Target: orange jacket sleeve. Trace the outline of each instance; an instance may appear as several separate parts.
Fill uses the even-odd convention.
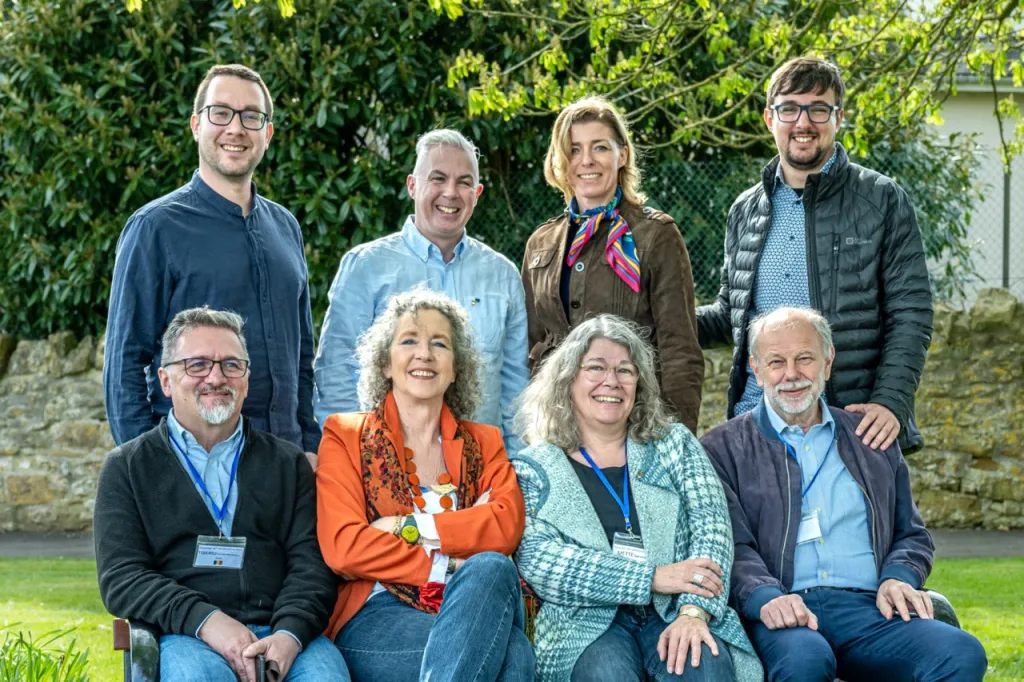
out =
[[[484,461],[482,476],[477,488],[480,494],[490,490],[490,497],[486,504],[473,507],[473,500],[459,501],[465,507],[455,512],[435,514],[434,519],[441,545],[441,553],[458,558],[467,558],[480,552],[491,551],[509,555],[515,551],[521,538],[525,521],[525,504],[513,468],[505,452],[500,430],[492,426],[462,421],[478,441]]]
[[[371,527],[367,520],[359,447],[361,429],[365,414],[335,414],[325,421],[316,472],[317,486],[318,536],[324,560],[336,573],[350,578],[416,585],[427,583],[432,561],[420,546],[408,544],[398,536]],[[519,534],[523,523],[522,499],[517,486],[516,492],[519,497]],[[505,465],[511,470],[506,458]]]

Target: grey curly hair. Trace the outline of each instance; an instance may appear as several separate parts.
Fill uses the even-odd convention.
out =
[[[638,376],[635,400],[628,422],[628,436],[637,442],[646,443],[665,436],[672,422],[661,396],[656,373],[656,358],[654,350],[644,339],[640,328],[632,322],[611,314],[602,314],[585,321],[571,331],[564,341],[547,357],[521,397],[515,423],[517,432],[528,445],[550,443],[569,453],[579,447],[581,440],[571,398],[572,385],[585,354],[594,340],[604,338],[625,347],[638,370]]]
[[[383,374],[390,361],[390,350],[400,319],[407,314],[416,314],[422,310],[434,310],[442,314],[451,324],[455,379],[445,392],[445,402],[458,419],[468,419],[479,405],[481,393],[478,374],[479,358],[472,341],[472,329],[467,312],[459,303],[444,294],[421,287],[393,296],[389,300],[383,313],[359,338],[357,351],[360,367],[358,394],[363,409],[375,409],[384,399],[392,387],[392,381]]]

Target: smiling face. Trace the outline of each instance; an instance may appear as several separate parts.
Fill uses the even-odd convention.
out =
[[[219,364],[213,366],[211,373],[205,377],[194,377],[187,374],[182,364],[176,364],[158,370],[163,393],[171,399],[175,417],[183,427],[196,434],[204,425],[216,426],[227,423],[234,424],[239,416],[248,388],[249,374],[236,378],[225,377]],[[204,358],[213,360],[236,359],[246,359],[238,338],[232,330],[213,327],[198,327],[182,334],[179,338],[173,357],[174,361],[190,358]]]
[[[390,349],[389,362],[383,371],[385,377],[392,380],[392,388],[397,397],[415,401],[428,401],[443,400],[444,394],[455,379],[455,362],[451,323],[440,311],[429,309],[423,309],[417,312],[404,314],[398,321]]]
[[[633,363],[627,348],[606,338],[597,338],[591,342],[582,359],[581,364],[571,385],[571,398],[580,433],[586,441],[586,432],[595,430],[606,431],[611,427],[621,430],[624,437],[629,417],[635,401],[637,369]]]
[[[235,184],[248,184],[254,170],[262,159],[273,134],[273,124],[269,122],[260,130],[249,130],[241,126],[240,117],[236,114],[227,126],[219,126],[210,122],[206,110],[192,116],[191,127],[199,149],[200,171],[204,178],[210,176]],[[267,108],[263,93],[258,83],[229,75],[220,75],[211,80],[202,106],[221,105],[240,111],[249,110],[267,113]]]
[[[780,121],[775,117],[773,109],[765,108],[764,119],[775,140],[778,151],[784,163],[794,170],[816,172],[820,170],[833,154],[836,135],[845,113],[840,108],[826,123],[815,123],[811,121],[806,111],[802,111],[797,121],[789,123]],[[777,95],[769,105],[792,104],[802,105],[823,104],[832,106],[836,104],[835,94],[831,89],[823,93],[812,93]]]
[[[598,120],[573,124],[570,129],[570,138],[571,142],[569,168],[569,180],[581,211],[606,205],[614,198],[618,184],[619,170],[625,166],[627,159],[625,148],[616,143],[615,134],[611,127]]]
[[[407,177],[407,189],[415,205],[415,226],[427,239],[442,249],[460,240],[483,188],[477,181],[472,163],[464,150],[455,146],[440,145],[428,150],[426,160],[418,162],[416,172]]]
[[[790,424],[802,423],[816,413],[819,399],[825,388],[825,383],[830,375],[834,354],[834,350],[826,357],[823,351],[822,341],[813,325],[804,319],[791,318],[785,322],[763,330],[758,339],[758,358],[749,360],[759,385],[763,388],[768,401],[777,414]]]

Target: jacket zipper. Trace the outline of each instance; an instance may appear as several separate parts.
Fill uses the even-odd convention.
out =
[[[784,450],[784,466],[786,473],[787,506],[786,507],[786,522],[785,531],[783,539],[782,550],[780,554],[778,575],[781,582],[785,585],[783,573],[783,567],[789,530],[791,522],[792,493],[791,488],[791,477],[788,462],[788,448],[782,443]]]
[[[817,256],[814,223],[814,204],[817,192],[817,182],[808,182],[804,190],[805,218],[805,251],[807,262],[809,291],[811,307],[818,310],[822,310],[818,262]]]
[[[867,503],[871,524],[871,540],[872,550],[875,557],[876,565],[876,570],[880,569],[879,562],[879,549],[876,542],[875,523],[874,507],[870,497],[867,492],[865,487],[852,474],[852,470],[850,470],[851,476],[864,496]],[[837,454],[839,454],[840,444],[837,440],[836,446],[837,450]],[[841,455],[839,460],[843,461]],[[846,465],[844,460],[844,467]]]
[[[831,283],[831,299],[829,311],[832,315],[836,315],[837,295],[838,277],[840,238],[838,234],[833,236]]]

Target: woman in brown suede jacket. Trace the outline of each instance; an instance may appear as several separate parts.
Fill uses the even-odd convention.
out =
[[[693,282],[689,257],[680,232],[671,216],[643,205],[647,198],[640,190],[640,173],[625,120],[605,98],[587,97],[563,109],[556,121],[545,163],[545,176],[548,184],[562,191],[569,206],[563,214],[541,225],[528,240],[522,271],[528,318],[531,373],[536,371],[541,360],[580,322],[600,313],[611,313],[630,320],[647,329],[660,360],[659,377],[663,396],[691,432],[696,432],[705,364],[697,339]]]

